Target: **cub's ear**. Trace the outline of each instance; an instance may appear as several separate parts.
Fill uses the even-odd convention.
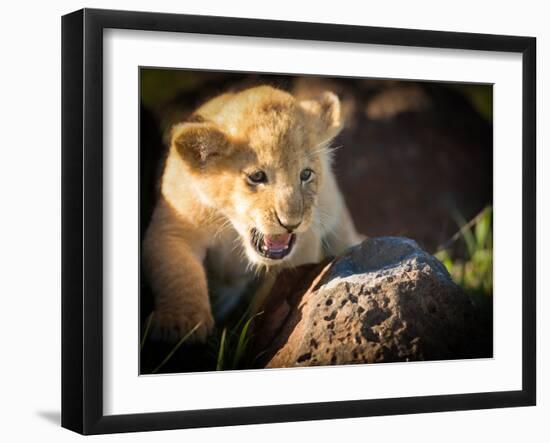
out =
[[[172,146],[177,150],[183,160],[193,167],[203,169],[208,165],[220,158],[230,154],[232,150],[232,146],[225,133],[212,123],[205,122],[203,123],[181,123],[176,125],[172,128],[171,139]]]
[[[300,102],[300,106],[313,121],[313,127],[317,134],[317,139],[319,144],[328,142],[338,134],[343,127],[340,102],[337,96],[333,92],[325,91],[320,96],[315,99],[309,100],[304,100]]]

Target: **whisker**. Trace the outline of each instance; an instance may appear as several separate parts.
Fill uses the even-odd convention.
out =
[[[224,232],[227,228],[231,226],[231,221],[228,219],[226,219],[217,229],[213,235],[214,238],[219,238],[217,237]]]

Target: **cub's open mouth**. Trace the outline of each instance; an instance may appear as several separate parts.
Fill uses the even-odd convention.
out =
[[[295,243],[296,238],[296,234],[287,234],[269,235],[261,233],[255,229],[252,229],[251,234],[251,243],[259,254],[264,257],[275,260],[282,259],[290,253]]]

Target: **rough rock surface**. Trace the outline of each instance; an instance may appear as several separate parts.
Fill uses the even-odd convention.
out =
[[[465,358],[490,356],[490,351],[480,348],[475,309],[469,297],[451,279],[445,268],[437,259],[420,249],[414,241],[405,238],[384,237],[369,239],[349,250],[345,255],[331,262],[306,266],[281,274],[264,305],[264,313],[256,331],[256,349],[264,354],[262,365],[266,367],[283,367]]]

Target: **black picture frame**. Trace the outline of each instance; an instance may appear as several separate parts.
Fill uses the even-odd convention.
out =
[[[84,9],[63,16],[62,21],[62,426],[83,434],[92,434],[295,421],[523,406],[536,404],[536,175],[536,38],[525,37],[309,23],[156,13]],[[275,405],[106,416],[103,412],[103,317],[103,180],[103,31],[108,28],[309,40],[509,52],[522,54],[523,76],[522,119],[523,186],[522,328],[522,389],[517,391],[491,392],[299,404]]]

